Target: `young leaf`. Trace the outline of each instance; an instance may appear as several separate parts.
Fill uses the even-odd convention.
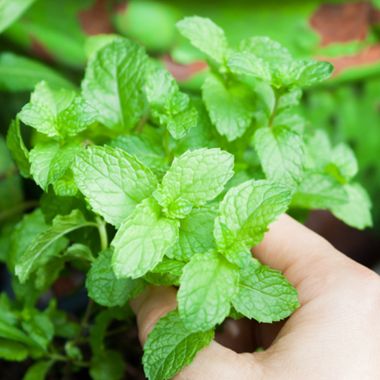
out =
[[[45,81],[38,83],[34,91],[31,96],[30,102],[23,107],[18,116],[23,123],[34,128],[39,132],[47,135],[51,137],[59,136],[59,115],[68,108],[70,107],[75,97],[75,92],[68,89],[52,90]]]
[[[344,186],[346,192],[348,197],[348,201],[344,204],[336,205],[332,207],[332,211],[335,216],[354,228],[363,229],[367,227],[371,227],[373,225],[372,221],[371,210],[372,205],[369,197],[367,193],[363,187],[357,183],[352,184],[348,184]]]
[[[165,258],[154,268],[148,273],[144,277],[145,280],[150,283],[156,285],[166,285],[164,286],[177,285],[177,287],[180,283],[180,276],[181,278],[183,268],[185,264],[184,262],[163,257]]]
[[[138,122],[144,111],[145,100],[142,89],[143,85],[147,61],[147,57],[143,49],[134,43],[126,39],[117,39],[99,50],[93,55],[88,64],[82,86],[83,95],[85,99],[97,112],[97,120],[109,128],[114,130],[121,131],[130,129]]]
[[[297,62],[296,78],[293,85],[303,88],[308,87],[324,81],[328,79],[331,75],[334,69],[333,65],[327,62],[322,62],[311,60],[302,60]]]
[[[232,302],[235,309],[246,317],[261,322],[270,323],[281,320],[289,316],[299,305],[296,289],[292,286],[280,272],[271,269],[266,266],[258,264],[252,259],[250,264],[241,269],[238,291],[233,297]]]
[[[23,378],[23,380],[45,380],[49,370],[53,364],[53,362],[51,361],[40,361],[33,364],[33,365],[29,367]]]
[[[27,179],[30,175],[29,152],[25,146],[24,142],[21,135],[20,127],[18,119],[14,119],[11,123],[7,135],[7,145],[11,153],[13,158],[17,164],[19,170],[21,175]]]
[[[121,306],[125,305],[127,301],[137,295],[143,288],[143,282],[140,280],[134,280],[127,278],[121,279],[117,279],[112,269],[111,261],[112,261],[112,249],[107,249],[99,254],[98,258],[93,263],[90,270],[87,275],[86,286],[88,291],[89,297],[99,304],[108,307]]]
[[[328,209],[345,204],[348,200],[348,196],[346,191],[337,180],[327,174],[311,171],[306,171],[302,180],[293,198],[292,203],[293,206],[309,209]]]
[[[189,129],[193,128],[197,122],[197,111],[191,104],[189,96],[179,91],[179,88],[175,80],[170,73],[160,68],[156,68],[149,73],[147,77],[147,82],[145,86],[145,91],[150,105],[153,118],[168,129],[173,138],[180,139],[186,135]]]
[[[303,140],[301,135],[290,128],[285,126],[273,126],[270,128],[265,127],[257,130],[254,136],[254,145],[259,157],[263,170],[266,175],[267,179],[293,187],[302,179],[303,171],[304,151]]]
[[[178,238],[178,222],[161,216],[161,211],[159,206],[154,199],[150,198],[145,200],[139,205],[135,209],[131,215],[121,226],[112,242],[114,248],[113,263],[112,261],[113,269],[117,278],[124,278],[126,277],[137,278],[142,276],[152,269],[162,260],[164,256],[176,242]]]
[[[339,144],[339,145],[335,147],[332,151],[332,155],[329,157],[332,163],[339,169],[340,173],[344,179],[348,181],[354,177],[358,172],[358,164],[355,156],[352,150],[347,145],[343,144]]]
[[[27,347],[24,345],[20,343],[9,340],[3,339],[0,338],[0,359],[11,361],[23,361],[27,358],[29,353]]]
[[[181,34],[189,40],[193,46],[194,46],[220,65],[224,64],[225,58],[228,52],[228,43],[223,30],[209,19],[196,16],[191,17],[187,17],[177,23],[177,27]]]
[[[137,204],[141,202],[145,198],[149,197],[157,185],[157,180],[152,172],[132,156],[120,149],[108,147],[91,146],[77,156],[73,169],[75,181],[80,191],[85,195],[93,210],[103,216],[106,221],[118,227],[131,213]]]
[[[80,228],[92,226],[92,227],[96,227],[96,223],[85,220],[82,214],[77,210],[73,210],[71,214],[63,216],[58,216],[54,219],[51,227],[37,235],[31,244],[21,256],[16,264],[15,271],[21,282],[25,282],[33,271],[37,268],[40,262],[49,251],[49,249],[53,244],[64,236],[64,235]],[[53,253],[56,255],[62,250],[67,243],[66,239],[58,248],[60,249]]]
[[[213,199],[222,192],[224,186],[233,174],[233,155],[219,149],[203,149],[205,148],[186,152],[174,160],[169,170],[163,178],[162,182],[157,191],[155,191],[154,196],[167,214],[172,217],[182,218],[190,213],[193,206],[201,206]]]
[[[292,192],[285,186],[264,180],[255,181],[251,180],[239,185],[229,190],[220,204],[219,211],[219,216],[215,219],[214,235],[218,248],[230,261],[240,265],[246,260],[246,254],[253,246],[258,244],[263,238],[269,224],[275,220],[278,216],[286,211],[291,201]]]
[[[249,52],[242,51],[244,52],[235,52],[229,55],[228,62],[228,66],[231,71],[235,74],[240,75],[246,75],[255,78],[260,79],[267,82],[271,82],[271,73],[269,68],[267,64],[260,58]]]
[[[29,347],[35,347],[35,342],[20,329],[0,319],[0,338],[20,343],[24,344]]]
[[[145,375],[150,380],[169,380],[183,368],[192,362],[197,353],[202,349],[210,344],[214,336],[214,332],[211,330],[204,332],[193,332],[187,329],[177,311],[172,311],[159,320],[152,331],[149,335],[144,347],[144,351],[143,362]]]
[[[53,184],[64,176],[70,169],[74,161],[77,154],[82,150],[81,146],[75,143],[69,143],[62,146],[57,142],[52,141],[38,144],[30,151],[29,157],[31,165],[30,170],[32,176],[36,183],[43,189],[47,191],[49,184]]]
[[[214,220],[217,215],[217,207],[214,205],[193,209],[190,214],[180,221],[179,238],[177,243],[173,248],[169,255],[176,259],[184,261],[189,261],[194,254],[208,252],[214,245],[213,232]]]
[[[216,325],[221,323],[229,313],[230,309],[230,302],[237,290],[237,284],[239,276],[237,268],[228,262],[221,256],[214,253],[208,254],[200,254],[193,256],[189,263],[184,267],[183,274],[180,281],[181,285],[177,295],[178,305],[180,316],[188,330],[193,331],[206,331],[211,329]]]
[[[221,135],[226,137],[229,141],[235,140],[243,135],[250,126],[252,121],[255,109],[255,105],[252,97],[252,93],[242,84],[235,82],[226,85],[219,77],[210,74],[205,81],[202,88],[202,96],[211,119],[216,128]]]

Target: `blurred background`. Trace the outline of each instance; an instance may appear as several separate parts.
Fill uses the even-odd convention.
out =
[[[188,1],[173,0],[157,1],[134,0],[129,1],[101,0],[2,0],[0,6],[0,262],[2,253],[6,252],[10,231],[22,213],[35,206],[38,190],[31,181],[21,179],[6,147],[5,137],[11,119],[29,97],[29,93],[40,80],[45,80],[54,86],[75,87],[80,83],[86,58],[86,41],[88,36],[107,33],[122,34],[143,44],[150,54],[163,61],[184,87],[196,91],[200,86],[206,67],[202,57],[176,32],[175,23],[184,16],[197,14],[211,18],[225,30],[232,45],[245,37],[256,35],[266,35],[284,44],[297,58],[312,57],[332,62],[335,67],[333,78],[322,86],[311,88],[304,94],[301,111],[313,127],[326,129],[335,143],[347,141],[357,154],[360,166],[359,179],[372,196],[374,229],[360,232],[345,226],[326,212],[315,211],[307,218],[307,224],[330,240],[335,246],[360,262],[376,268],[380,255],[380,129],[380,1],[358,1],[280,0]]]

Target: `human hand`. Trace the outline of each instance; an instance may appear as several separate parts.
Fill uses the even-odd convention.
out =
[[[298,289],[301,306],[281,327],[269,348],[262,352],[238,354],[214,341],[197,355],[194,361],[176,376],[175,380],[229,380],[233,379],[268,380],[371,380],[380,379],[380,277],[370,270],[353,261],[335,249],[321,237],[289,217],[285,215],[272,225],[263,242],[254,249],[254,256],[264,263],[283,272],[288,279]],[[140,339],[143,343],[156,322],[168,312],[176,307],[176,293],[174,288],[152,288],[131,303],[137,315]],[[267,325],[257,325],[264,338],[267,331]]]

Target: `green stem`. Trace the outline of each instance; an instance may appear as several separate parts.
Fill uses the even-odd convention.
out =
[[[108,236],[106,228],[106,224],[104,220],[99,217],[96,218],[97,224],[97,226],[99,234],[101,247],[101,250],[103,250],[107,249],[108,245]]]

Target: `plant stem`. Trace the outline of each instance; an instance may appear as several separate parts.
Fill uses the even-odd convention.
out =
[[[106,228],[106,224],[104,220],[99,217],[96,218],[97,224],[97,226],[99,233],[101,248],[101,250],[105,250],[108,246],[108,236]]]

